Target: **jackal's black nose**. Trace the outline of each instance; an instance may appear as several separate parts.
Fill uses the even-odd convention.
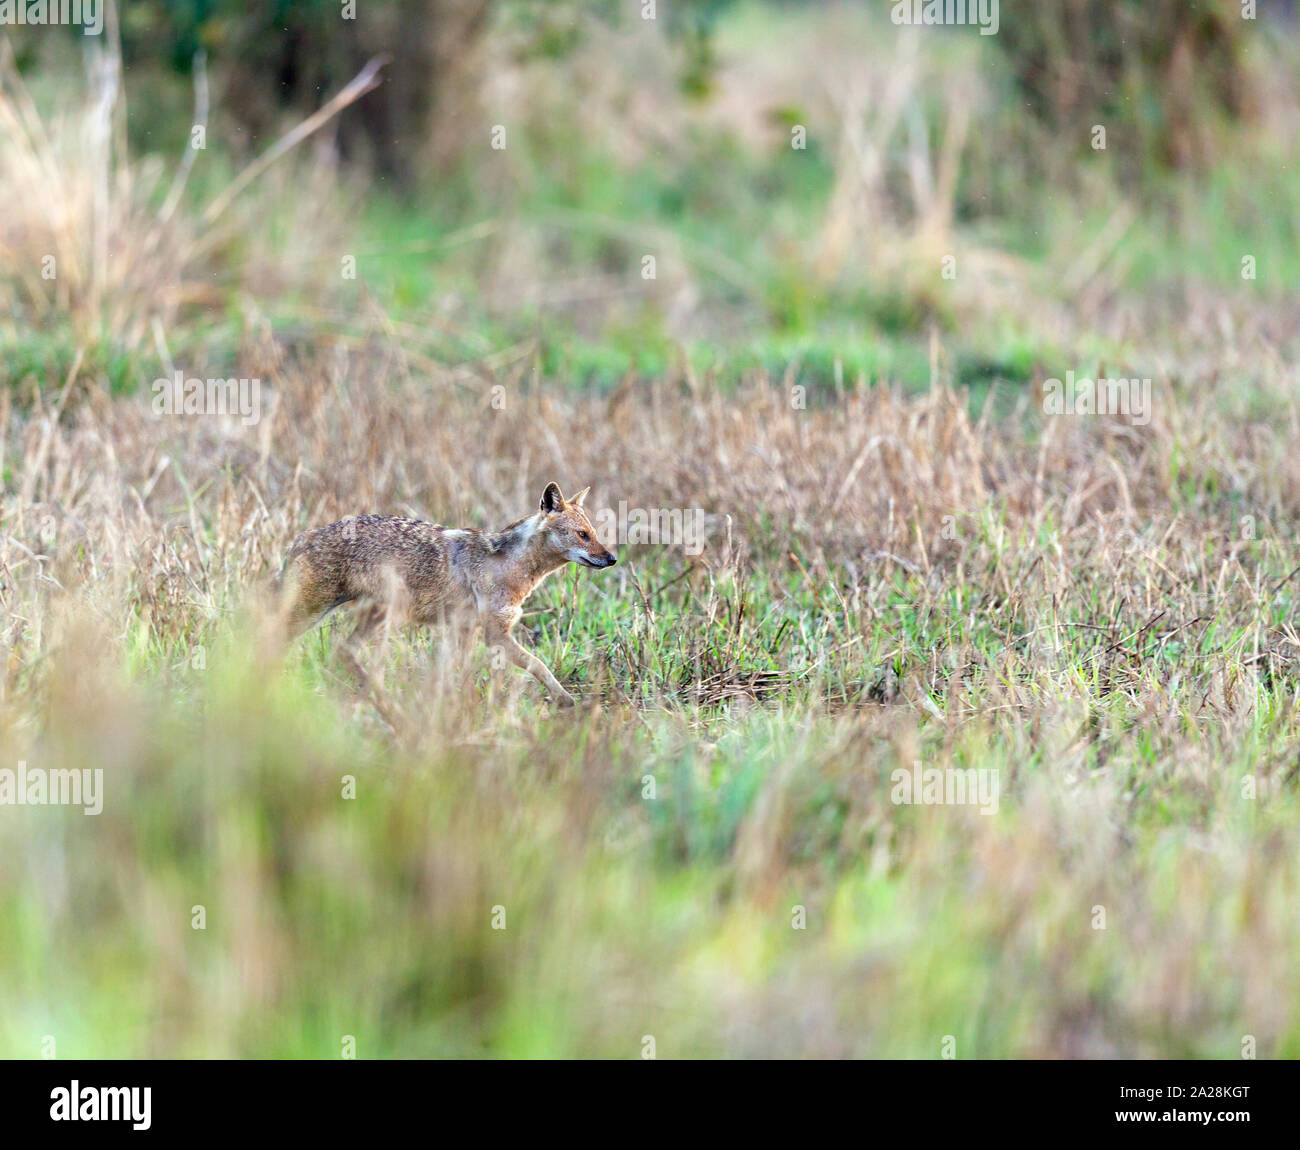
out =
[[[614,565],[618,562],[617,558],[613,553],[609,553],[602,562],[601,566],[606,568]]]

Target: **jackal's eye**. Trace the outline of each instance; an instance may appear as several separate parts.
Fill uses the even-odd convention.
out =
[[[589,540],[590,536],[588,532],[584,530],[577,531],[578,538],[584,541]]]

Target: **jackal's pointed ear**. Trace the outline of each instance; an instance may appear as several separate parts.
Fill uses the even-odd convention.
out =
[[[570,504],[581,508],[590,490],[590,486],[583,489],[569,500]]]
[[[540,509],[545,512],[556,512],[562,509],[564,500],[561,490],[556,482],[549,482],[543,493],[540,502]]]

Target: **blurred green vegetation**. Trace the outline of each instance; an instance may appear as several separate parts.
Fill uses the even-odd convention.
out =
[[[276,324],[292,329],[322,310],[356,318],[370,305],[426,334],[422,354],[453,363],[533,340],[546,374],[608,388],[629,371],[653,375],[680,359],[732,376],[754,365],[781,372],[796,363],[814,385],[863,372],[916,387],[929,384],[929,341],[936,332],[976,392],[995,379],[1019,388],[1050,361],[1092,355],[1131,360],[1137,348],[1107,318],[1197,290],[1267,305],[1286,298],[1300,278],[1300,175],[1264,114],[1280,96],[1267,87],[1267,68],[1293,66],[1297,48],[1281,26],[1228,21],[1224,4],[1141,6],[1054,0],[988,38],[940,28],[925,36],[908,121],[878,143],[891,151],[877,187],[855,190],[848,127],[862,112],[845,93],[818,91],[814,66],[771,97],[745,73],[783,65],[782,39],[805,27],[846,38],[898,32],[880,18],[835,6],[714,3],[666,6],[662,37],[622,6],[408,0],[362,5],[356,21],[340,20],[334,3],[272,4],[252,12],[225,0],[132,4],[123,26],[132,149],[176,158],[185,149],[194,52],[204,49],[215,95],[209,144],[191,176],[186,202],[200,208],[287,127],[339,89],[372,51],[393,50],[385,85],[347,110],[324,132],[341,168],[326,175],[306,152],[285,160],[290,175],[247,191],[249,237],[230,236],[221,262],[198,270],[226,299],[185,308],[173,353],[237,359],[250,289]],[[942,139],[973,84],[979,129],[961,136],[962,159],[936,235],[909,185],[918,165],[939,169]],[[14,324],[10,376],[59,384],[78,342],[57,324]],[[87,364],[117,389],[153,353],[102,325]],[[340,223],[314,253],[294,241],[299,197],[323,181]],[[45,78],[70,63],[67,44],[23,57],[40,103],[58,104]],[[460,59],[456,92],[412,92],[412,74],[433,85],[428,53]],[[653,40],[644,116],[630,108],[641,82],[623,73],[641,36]],[[1083,81],[1063,96],[1048,62],[1068,45]],[[487,130],[499,117],[510,126],[509,148],[493,152]],[[247,283],[251,253],[280,257],[258,280]],[[516,93],[503,103],[490,85],[508,72]],[[865,239],[836,228],[862,226],[863,216],[882,215]],[[998,291],[984,289],[987,265],[1006,266]],[[1091,123],[1107,126],[1107,149],[1089,147]],[[358,261],[355,281],[332,274],[347,255]],[[956,279],[943,279],[939,256],[956,252]],[[739,100],[756,114],[746,125],[725,111]],[[804,149],[788,146],[792,125],[808,128]],[[1182,57],[1191,59],[1196,84],[1179,84]],[[659,260],[656,281],[641,276],[645,254]],[[1256,258],[1256,279],[1241,278],[1243,256]],[[1075,316],[1066,330],[1049,308]]]

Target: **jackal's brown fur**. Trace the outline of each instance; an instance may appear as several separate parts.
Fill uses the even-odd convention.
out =
[[[616,557],[600,543],[583,506],[589,487],[567,501],[556,483],[548,484],[537,513],[495,532],[454,528],[402,517],[360,515],[305,532],[293,543],[285,563],[285,579],[291,634],[300,633],[340,606],[357,605],[357,623],[346,650],[353,659],[356,645],[378,626],[408,622],[427,626],[459,611],[476,611],[488,644],[500,646],[510,660],[544,683],[561,706],[574,701],[541,660],[527,651],[510,635],[526,599],[548,574],[572,560],[597,570],[616,564]]]

